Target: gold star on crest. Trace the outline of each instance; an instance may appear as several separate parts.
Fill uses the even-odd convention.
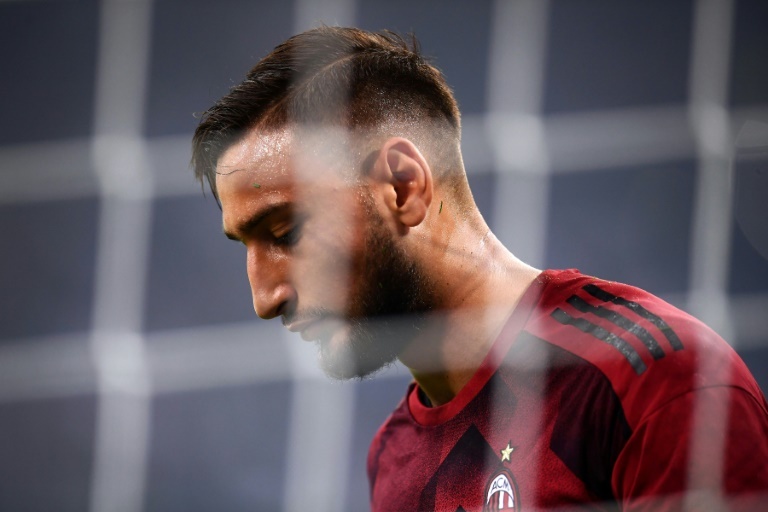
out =
[[[506,461],[510,461],[510,456],[514,449],[515,448],[511,446],[511,443],[508,443],[506,447],[504,449],[500,450],[501,454],[501,460],[502,462]]]

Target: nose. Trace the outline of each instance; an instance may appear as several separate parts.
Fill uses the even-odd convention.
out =
[[[267,319],[274,318],[286,312],[296,300],[296,292],[289,279],[289,258],[283,254],[276,254],[255,246],[248,249],[247,264],[247,272],[252,294],[253,305],[256,313],[260,318]]]

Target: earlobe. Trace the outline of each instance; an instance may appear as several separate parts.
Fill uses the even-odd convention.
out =
[[[416,146],[408,139],[396,137],[387,140],[379,153],[379,162],[387,175],[393,201],[388,205],[399,222],[406,227],[414,227],[422,223],[426,217],[433,193],[433,180],[431,170],[426,160]]]

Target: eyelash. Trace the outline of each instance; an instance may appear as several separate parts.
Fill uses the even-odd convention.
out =
[[[301,233],[301,227],[298,225],[291,229],[285,234],[275,239],[277,245],[289,247],[295,246],[300,237]]]

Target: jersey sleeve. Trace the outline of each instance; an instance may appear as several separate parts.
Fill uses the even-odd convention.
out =
[[[731,386],[714,386],[695,390],[675,398],[651,414],[635,429],[616,462],[612,479],[615,494],[625,512],[699,510],[716,510],[749,511],[768,510],[768,413],[763,402],[742,388]]]

